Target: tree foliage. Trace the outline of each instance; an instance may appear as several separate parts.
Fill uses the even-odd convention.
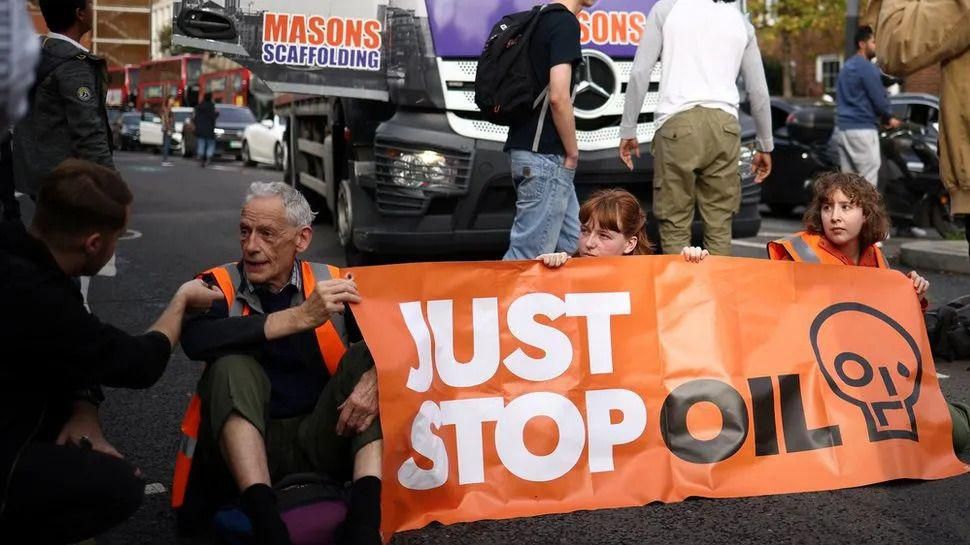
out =
[[[792,62],[804,36],[816,37],[838,29],[835,35],[840,35],[845,21],[846,0],[749,0],[747,4],[752,23],[758,32],[759,40],[766,44],[777,44],[781,52],[783,94],[789,97],[792,93]],[[842,49],[837,42],[834,46],[835,52]]]
[[[169,24],[162,27],[158,31],[158,38],[160,46],[160,51],[167,56],[181,55],[184,51],[182,47],[172,45],[173,26]]]
[[[761,31],[769,35],[781,36],[785,34],[795,35],[812,30],[824,30],[842,26],[844,22],[846,6],[845,0],[749,0],[747,4],[754,26]]]

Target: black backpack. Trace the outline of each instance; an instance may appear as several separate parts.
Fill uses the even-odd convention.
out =
[[[926,313],[925,317],[927,330],[933,355],[938,358],[949,361],[966,359],[970,358],[970,295],[953,300],[945,305]]]
[[[542,14],[567,9],[563,4],[554,3],[537,6],[530,10],[504,16],[491,30],[478,62],[475,84],[475,101],[487,121],[500,125],[509,125],[515,120],[527,117],[536,106],[539,98],[545,92],[538,85],[536,75],[530,59],[529,48],[532,37]]]

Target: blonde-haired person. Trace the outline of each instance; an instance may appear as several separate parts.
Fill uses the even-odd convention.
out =
[[[577,252],[572,256],[565,252],[542,254],[536,258],[552,269],[563,266],[571,257],[602,257],[632,255],[651,255],[653,251],[645,230],[646,215],[637,198],[626,190],[620,189],[605,189],[597,192],[582,204],[579,214],[581,228]],[[688,262],[699,263],[710,254],[707,250],[697,247],[684,247],[681,253]]]

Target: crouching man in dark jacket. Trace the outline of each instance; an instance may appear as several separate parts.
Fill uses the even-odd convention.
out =
[[[101,399],[100,386],[147,388],[155,383],[164,371],[173,347],[179,340],[183,316],[189,308],[205,309],[221,294],[197,280],[182,285],[158,320],[143,335],[130,335],[99,320],[85,309],[80,291],[71,277],[96,274],[109,260],[130,216],[131,192],[115,171],[81,160],[67,160],[42,183],[32,225],[28,230],[19,222],[0,223],[0,287],[5,295],[0,318],[0,461],[0,543],[72,543],[94,536],[127,519],[139,507],[145,488],[139,471],[105,441],[98,422],[97,407]]]

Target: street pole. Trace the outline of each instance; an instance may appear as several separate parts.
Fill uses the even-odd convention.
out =
[[[845,59],[848,59],[857,53],[858,47],[854,39],[856,31],[859,25],[859,0],[846,0],[846,7],[845,32]]]

